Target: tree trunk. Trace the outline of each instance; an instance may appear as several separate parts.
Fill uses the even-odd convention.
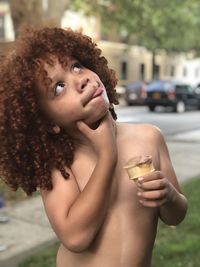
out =
[[[35,27],[40,27],[45,25],[52,26],[56,26],[60,27],[61,19],[63,15],[65,10],[69,7],[70,4],[70,0],[62,0],[58,1],[54,0],[49,0],[48,3],[47,9],[43,9],[42,0],[9,0],[11,12],[11,14],[13,22],[15,34],[16,37],[22,25],[31,25]]]
[[[16,37],[21,26],[25,25],[29,25],[38,26],[42,25],[43,20],[42,11],[42,1],[40,0],[9,0],[10,4],[11,14],[15,33]]]

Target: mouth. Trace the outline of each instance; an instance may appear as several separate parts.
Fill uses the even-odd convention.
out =
[[[102,95],[102,94],[104,90],[102,87],[97,87],[96,91],[95,92],[92,97],[93,98],[95,98],[101,95]]]
[[[99,82],[95,82],[95,83],[90,84],[85,88],[85,92],[82,99],[83,106],[85,106],[92,100],[102,95],[103,97],[105,89],[104,88]]]

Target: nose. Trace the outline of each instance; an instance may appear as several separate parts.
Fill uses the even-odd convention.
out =
[[[100,83],[99,82],[94,80],[95,81],[88,79],[90,78],[85,78],[87,79],[83,79],[81,80],[79,88],[82,93],[85,89],[85,88],[88,84],[89,82],[90,84],[90,86],[95,89],[97,89],[100,85]]]
[[[79,83],[79,91],[82,92],[83,92],[85,88],[88,84],[90,81],[90,80],[87,76],[86,78],[82,78]]]

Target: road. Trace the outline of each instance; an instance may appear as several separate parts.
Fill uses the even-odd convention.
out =
[[[140,107],[134,106],[128,107],[124,105],[119,105],[121,106],[115,108],[118,116],[118,120],[123,122],[136,123],[150,123],[155,125],[159,127],[162,131],[165,137],[170,155],[171,160],[173,165],[179,181],[182,182],[187,180],[192,177],[197,177],[200,173],[199,163],[200,155],[200,111],[189,111],[182,114],[178,114],[171,112],[157,111],[159,112],[149,112],[147,107]]]
[[[165,136],[170,136],[179,133],[181,133],[193,130],[200,129],[200,111],[188,111],[182,114],[179,114],[168,111],[167,112],[161,109],[154,112],[149,112],[148,108],[144,106],[140,107],[141,106],[129,106],[121,105],[116,107],[116,111],[118,116],[118,121],[124,122],[135,123],[149,123],[153,124],[157,126],[161,129]]]

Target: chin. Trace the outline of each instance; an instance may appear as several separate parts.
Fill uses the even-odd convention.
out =
[[[103,112],[100,114],[94,117],[90,118],[89,118],[86,120],[85,121],[86,124],[92,128],[95,128],[93,127],[97,128],[100,122],[104,117],[107,113],[108,111],[109,113],[109,110],[105,110],[107,111]]]

